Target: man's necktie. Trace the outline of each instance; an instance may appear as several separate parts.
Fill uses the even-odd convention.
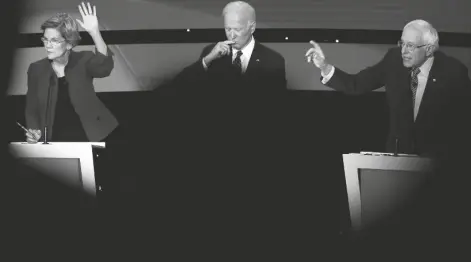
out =
[[[233,64],[236,68],[237,72],[240,72],[238,73],[242,74],[242,68],[241,59],[242,51],[238,51],[237,54],[236,58],[234,59]]]
[[[416,67],[411,70],[412,75],[411,78],[411,89],[412,93],[413,109],[415,109],[415,103],[416,95],[418,84],[418,77],[417,77],[420,72],[420,68]]]

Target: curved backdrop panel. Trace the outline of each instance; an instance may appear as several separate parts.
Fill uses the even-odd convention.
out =
[[[369,0],[355,1],[340,0],[322,1],[293,0],[288,2],[279,0],[272,1],[251,1],[257,11],[257,30],[255,35],[257,39],[279,52],[285,57],[288,83],[289,88],[295,90],[331,90],[319,82],[320,72],[305,62],[304,55],[309,46],[308,41],[312,39],[320,42],[328,58],[332,63],[348,72],[354,73],[379,61],[385,53],[400,37],[401,29],[407,21],[416,18],[423,18],[432,22],[440,32],[442,50],[462,61],[469,68],[471,64],[471,57],[470,53],[471,39],[469,23],[463,22],[471,19],[466,10],[470,10],[471,1],[458,0],[446,6],[445,1],[397,1],[393,4],[388,1]],[[103,35],[115,55],[115,67],[110,77],[95,80],[96,92],[146,91],[157,88],[171,78],[186,66],[196,61],[203,47],[208,43],[225,40],[222,28],[221,10],[226,2],[213,0],[132,1],[116,0],[99,0],[95,1]],[[45,56],[40,39],[40,24],[56,12],[68,12],[78,19],[77,1],[67,0],[31,0],[26,7],[20,29],[20,39],[15,55],[11,80],[8,90],[8,95],[22,95],[26,93],[26,72],[29,64]],[[75,50],[93,50],[92,42],[86,32],[82,32],[83,42]]]

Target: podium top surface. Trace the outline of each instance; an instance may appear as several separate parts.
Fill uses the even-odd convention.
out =
[[[104,142],[49,142],[49,144],[44,144],[41,142],[40,142],[33,144],[25,142],[11,142],[10,145],[18,145],[37,146],[48,146],[52,145],[56,146],[62,146],[71,147],[79,145],[90,145],[95,148],[104,148],[106,147],[106,143]]]
[[[419,155],[415,154],[406,154],[398,153],[397,156],[394,155],[394,153],[380,152],[376,152],[362,151],[359,153],[352,153],[349,155],[361,155],[378,156],[382,156],[406,157],[419,157]]]
[[[359,168],[374,169],[401,170],[431,170],[434,165],[433,159],[426,157],[416,155],[398,154],[398,156],[394,156],[394,154],[388,153],[381,153],[367,152],[365,153],[359,153],[343,154],[344,167],[346,170],[349,169],[355,170]]]

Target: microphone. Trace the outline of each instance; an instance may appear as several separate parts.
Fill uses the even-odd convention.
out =
[[[395,118],[396,125],[395,136],[394,154],[394,156],[398,157],[399,147],[399,138],[401,123],[398,115],[396,113]]]
[[[398,149],[399,143],[399,139],[396,135],[395,142],[394,156],[398,156]]]
[[[51,87],[55,80],[54,74],[53,76],[51,73],[50,79],[50,83],[49,83],[47,99],[46,105],[45,120],[44,133],[43,140],[43,144],[49,144],[48,141],[48,130],[49,118],[49,114],[51,99],[51,92],[52,88]]]

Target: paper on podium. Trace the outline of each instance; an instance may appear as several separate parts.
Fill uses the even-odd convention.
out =
[[[395,154],[394,153],[378,152],[373,152],[361,151],[360,154],[363,155],[383,156],[395,156]],[[404,154],[398,153],[397,156],[415,157],[417,157],[420,155],[414,154]]]
[[[48,142],[48,144],[44,144],[41,142],[36,143],[20,142],[12,142],[9,144],[14,145],[26,145],[24,144],[31,145],[64,145],[83,144],[89,144],[93,146],[91,147],[98,148],[104,148],[106,147],[106,143],[104,142]]]

